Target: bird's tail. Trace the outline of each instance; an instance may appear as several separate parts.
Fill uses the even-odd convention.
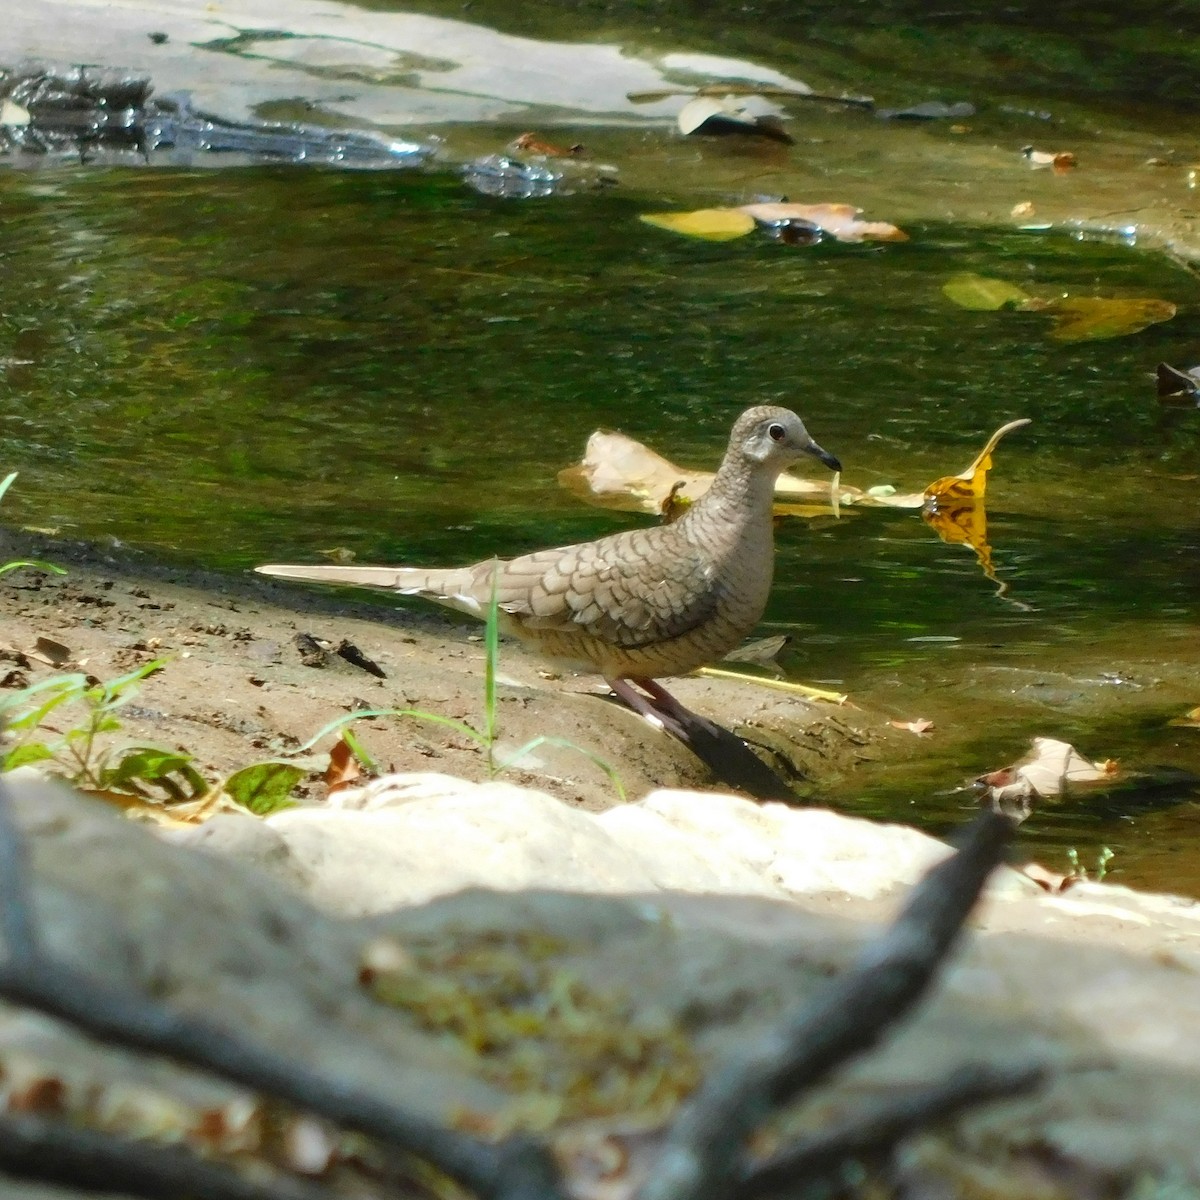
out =
[[[380,566],[268,564],[256,567],[255,572],[274,577],[338,585],[388,589],[404,594],[416,594],[477,616],[484,615],[490,596],[490,564],[464,568],[434,569]]]

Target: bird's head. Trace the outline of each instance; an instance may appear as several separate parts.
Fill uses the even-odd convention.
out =
[[[731,435],[730,450],[743,456],[752,462],[769,466],[777,472],[783,471],[802,456],[808,454],[818,459],[833,471],[841,471],[840,461],[817,444],[809,434],[799,416],[787,408],[771,406],[760,406],[749,409],[738,418]]]

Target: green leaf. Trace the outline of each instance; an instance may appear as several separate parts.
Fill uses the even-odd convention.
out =
[[[670,212],[641,214],[639,218],[642,222],[687,236],[714,241],[730,240],[744,236],[754,230],[756,223],[753,217],[737,209],[704,209],[688,212]]]
[[[131,672],[101,685],[93,690],[96,694],[97,701],[113,707],[126,703],[136,695],[136,684],[150,675],[164,668],[170,660],[166,658],[156,658]]]
[[[209,790],[207,781],[192,764],[192,755],[183,752],[152,747],[134,747],[122,752],[115,766],[105,768],[99,775],[99,785],[102,790],[121,791],[144,796],[155,788],[165,793],[170,800],[179,801],[197,799]]]
[[[988,278],[972,273],[964,273],[954,276],[943,285],[942,291],[951,300],[963,308],[979,311],[995,311],[1010,304],[1018,305],[1030,299],[1028,293],[1016,285],[1003,280]]]
[[[39,560],[17,560],[0,565],[0,576],[21,568],[30,568],[61,575],[67,575],[66,570],[53,564]]]
[[[265,816],[293,805],[288,798],[294,787],[305,774],[303,769],[291,763],[275,761],[268,761],[249,766],[236,772],[225,781],[222,789],[238,803],[257,815]]]
[[[607,775],[622,803],[626,802],[626,793],[617,771],[605,760],[591,751],[565,738],[546,735],[539,735],[523,745],[501,762],[496,768],[497,772],[505,770],[515,765],[542,745],[552,745],[574,751],[590,761]]]
[[[54,752],[48,745],[38,742],[30,742],[15,748],[7,753],[0,764],[0,771],[10,771],[22,766],[43,761],[54,758]]]
[[[373,772],[378,770],[378,765],[361,740],[347,727],[342,732],[342,738],[358,762],[364,770]]]
[[[63,704],[80,698],[84,693],[86,678],[82,675],[69,675],[42,681],[24,690],[11,698],[11,705],[17,703],[23,698],[48,689],[53,692],[50,698],[21,714],[6,721],[6,728],[11,731],[21,731],[38,727],[53,710]],[[7,711],[10,706],[10,701],[0,702],[0,713]]]
[[[18,476],[18,472],[12,472],[3,479],[0,483],[0,497],[1,499]]]
[[[353,722],[360,720],[386,717],[411,718],[442,725],[481,744],[486,740],[483,734],[466,723],[421,710],[407,709],[368,709],[351,712],[331,721],[290,754],[293,758],[310,750],[329,734],[340,730]]]

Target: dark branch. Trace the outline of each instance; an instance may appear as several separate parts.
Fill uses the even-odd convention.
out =
[[[734,1192],[738,1200],[756,1200],[774,1194],[796,1195],[805,1184],[825,1176],[849,1160],[876,1158],[891,1151],[902,1138],[976,1105],[1025,1094],[1042,1085],[1047,1073],[1043,1067],[1029,1066],[1009,1068],[973,1065],[962,1067],[945,1080],[909,1094],[878,1101],[843,1124],[800,1141],[745,1171]]]
[[[192,1200],[328,1200],[329,1191],[305,1182],[284,1178],[251,1181],[228,1167],[212,1163],[185,1151],[122,1138],[39,1117],[0,1115],[0,1171],[9,1175],[104,1193],[112,1192],[155,1200],[176,1200],[183,1195]]]
[[[45,958],[33,939],[22,837],[14,822],[8,785],[0,781],[0,909],[10,957],[0,962],[0,997],[54,1016],[107,1042],[155,1054],[207,1071],[253,1090],[269,1094],[423,1159],[482,1197],[498,1200],[560,1200],[562,1193],[549,1150],[519,1138],[496,1146],[467,1136],[356,1088],[346,1078],[322,1074],[198,1017],[176,1011],[142,994],[122,989]]]
[[[888,1029],[916,1003],[932,981],[993,868],[997,865],[1013,825],[1001,814],[985,813],[969,827],[961,849],[927,873],[892,926],[865,950],[856,963],[812,1002],[787,1015],[755,1045],[710,1077],[674,1123],[655,1172],[641,1192],[640,1200],[718,1200],[731,1194],[741,1170],[746,1139],[776,1108],[819,1083],[836,1066],[874,1046]]]

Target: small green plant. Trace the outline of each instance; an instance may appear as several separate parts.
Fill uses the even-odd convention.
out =
[[[140,682],[166,665],[164,659],[156,659],[127,674],[107,682],[92,682],[82,672],[56,675],[0,699],[0,718],[9,744],[0,757],[0,770],[7,771],[26,765],[52,762],[75,785],[93,790],[148,795],[150,785],[174,799],[192,799],[204,794],[209,788],[186,753],[141,746],[115,750],[101,742],[102,736],[120,729],[118,711],[138,694]],[[64,728],[52,729],[49,723],[53,713],[68,717]]]
[[[298,755],[310,750],[329,734],[339,731],[361,763],[370,770],[373,765],[358,740],[353,738],[348,727],[358,720],[385,717],[410,718],[446,727],[476,743],[483,749],[489,779],[514,766],[543,745],[558,746],[575,751],[593,763],[609,778],[622,802],[627,796],[616,770],[602,758],[568,739],[545,735],[535,737],[502,760],[497,758],[496,745],[498,737],[497,669],[499,657],[499,608],[494,579],[486,621],[485,638],[484,708],[482,728],[438,714],[418,709],[372,709],[356,711],[336,719],[325,726],[294,752]]]
[[[35,764],[50,765],[76,786],[88,791],[165,802],[207,801],[222,793],[260,816],[290,806],[289,795],[306,770],[292,762],[261,761],[236,771],[221,783],[212,784],[195,768],[193,756],[184,751],[137,745],[114,749],[100,739],[122,728],[117,712],[138,694],[141,681],[164,667],[169,660],[158,658],[108,683],[91,683],[83,673],[59,674],[0,699],[0,719],[8,745],[0,754],[0,772]],[[50,724],[57,712],[72,723],[52,730]]]
[[[1108,865],[1115,857],[1115,852],[1107,846],[1103,846],[1098,853],[1094,870],[1094,882],[1103,882],[1108,872]],[[1080,864],[1078,852],[1074,846],[1067,849],[1067,855],[1071,870],[1069,874],[1071,878],[1081,880],[1090,879],[1087,869]]]

